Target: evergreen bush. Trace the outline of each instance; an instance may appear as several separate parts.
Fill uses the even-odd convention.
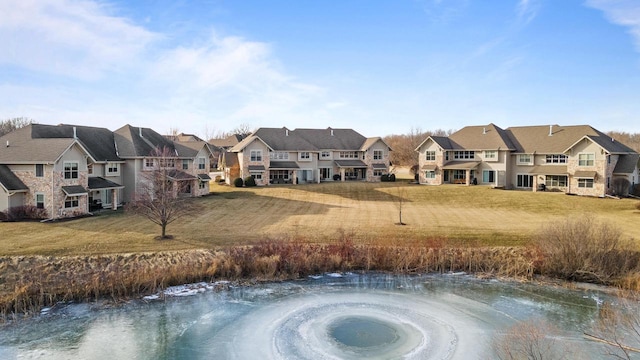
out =
[[[244,182],[242,178],[236,178],[234,181],[234,186],[237,187],[242,187],[244,186]]]
[[[244,181],[244,185],[247,187],[252,187],[256,186],[256,182],[254,178],[251,176],[247,176]]]

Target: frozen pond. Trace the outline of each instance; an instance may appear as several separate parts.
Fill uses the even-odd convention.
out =
[[[602,345],[584,340],[582,331],[590,327],[606,295],[593,291],[575,291],[479,279],[463,275],[395,276],[384,274],[329,274],[305,280],[233,288],[219,292],[202,289],[191,296],[173,297],[166,301],[137,301],[119,308],[95,309],[86,304],[62,306],[42,316],[0,329],[0,359],[309,359],[492,359],[490,343],[493,337],[519,321],[546,320],[560,329],[558,340],[582,352],[578,358],[603,358]]]

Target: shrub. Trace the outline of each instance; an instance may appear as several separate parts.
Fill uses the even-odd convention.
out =
[[[234,186],[237,187],[242,187],[244,186],[244,182],[242,178],[236,178],[234,181]]]
[[[244,181],[244,185],[247,187],[252,187],[256,186],[256,182],[254,178],[251,176],[247,176]]]
[[[625,178],[615,178],[612,182],[612,191],[614,195],[622,196],[626,196],[629,194],[629,190],[631,183]]]
[[[32,220],[39,220],[47,218],[47,213],[45,209],[40,209],[35,206],[29,205],[24,205],[26,206],[21,206],[9,208],[5,213],[6,221]]]
[[[540,270],[542,274],[575,281],[581,281],[605,284],[610,284],[631,273],[638,271],[638,261],[640,257],[640,253],[632,250],[631,245],[622,240],[622,232],[612,226],[587,216],[550,224],[537,234],[536,243],[542,256]]]
[[[388,182],[389,180],[389,175],[387,174],[382,174],[380,178],[381,182]]]
[[[396,181],[396,177],[395,174],[390,174],[389,177],[388,181],[390,182],[394,182]]]
[[[223,180],[221,176],[219,175],[217,175],[214,180],[216,182],[221,182]]]
[[[334,174],[333,176],[333,180],[336,181],[340,180],[341,178],[340,174]]]
[[[636,203],[636,209],[639,210],[640,210],[640,201]]]

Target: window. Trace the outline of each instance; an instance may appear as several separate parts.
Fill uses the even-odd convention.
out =
[[[487,160],[496,160],[497,158],[497,153],[499,153],[495,150],[485,150],[484,153],[484,158]]]
[[[299,160],[308,161],[310,160],[310,152],[300,152],[299,155]]]
[[[473,151],[454,151],[454,159],[474,159],[475,157],[475,152]]]
[[[483,170],[483,183],[491,183],[495,182],[495,171],[489,170]]]
[[[579,166],[594,166],[594,164],[595,154],[591,153],[581,153],[583,154],[579,154]]]
[[[546,174],[545,185],[548,187],[566,187],[567,185],[567,176],[547,175]]]
[[[550,155],[546,155],[546,163],[549,164],[565,164],[567,161],[567,156],[562,154],[554,154]]]
[[[425,160],[428,161],[435,161],[436,159],[436,152],[434,151],[426,151],[425,154]]]
[[[42,164],[36,164],[35,167],[35,176],[38,177],[43,177],[44,175],[44,165]]]
[[[250,153],[250,161],[255,162],[261,162],[262,160],[262,151],[260,150],[251,150]]]
[[[523,188],[529,188],[533,187],[533,176],[531,175],[526,175],[521,174],[517,175],[517,182],[516,187]]]
[[[40,193],[36,193],[36,200],[35,198],[36,204],[36,208],[40,209],[44,209],[45,199],[45,195]]]
[[[320,154],[320,158],[323,159],[331,159],[332,155],[331,157],[331,152],[329,151],[322,151]]]
[[[523,164],[528,165],[532,164],[532,155],[530,154],[519,154],[517,157],[517,163],[521,165]]]
[[[187,159],[183,159],[182,162],[182,169],[184,170],[188,170],[189,168],[189,160]]]
[[[447,151],[445,151],[445,161],[449,161],[450,157],[449,152]]]
[[[289,153],[287,152],[270,152],[270,159],[273,160],[288,160],[289,158]]]
[[[160,161],[160,166],[163,168],[175,168],[175,159],[173,158],[161,158]]]
[[[78,196],[70,196],[65,199],[65,203],[64,207],[67,208],[79,207],[78,206],[79,203]]]
[[[320,168],[320,175],[321,179],[330,179],[332,176],[332,168]]]
[[[206,181],[199,181],[199,189],[205,189],[207,184],[209,183]]]
[[[89,175],[93,174],[93,164],[87,164],[87,172]]]
[[[153,168],[154,166],[154,160],[150,158],[145,158],[144,163],[145,168]]]
[[[119,164],[117,163],[108,163],[107,166],[107,175],[118,175],[119,173]]]
[[[465,180],[466,178],[466,171],[464,170],[453,170],[453,177],[454,181],[457,180]]]
[[[433,172],[432,170],[430,171],[426,171],[425,173],[425,177],[428,179],[435,179],[436,175],[434,170]]]
[[[357,159],[358,157],[357,152],[353,151],[341,151],[339,154],[340,158],[345,159]]]
[[[78,177],[78,166],[79,168],[78,162],[64,162],[64,178],[67,179],[77,179]]]
[[[206,159],[202,157],[198,158],[198,169],[200,170],[204,170],[206,167]]]
[[[381,150],[374,150],[373,155],[373,159],[376,160],[382,160],[383,158],[383,151]]]
[[[252,177],[256,180],[262,180],[262,174],[261,172],[259,173],[251,173],[251,177]]]
[[[593,188],[594,183],[594,179],[583,178],[579,178],[581,179],[578,179],[578,187],[581,188]]]

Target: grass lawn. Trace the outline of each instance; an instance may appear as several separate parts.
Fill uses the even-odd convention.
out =
[[[331,242],[339,237],[339,231],[350,232],[358,242],[369,243],[397,244],[445,239],[455,244],[508,245],[524,245],[535,232],[547,223],[573,217],[589,216],[615,225],[629,238],[640,240],[640,212],[634,208],[638,200],[617,200],[570,196],[560,193],[539,193],[497,190],[481,186],[423,186],[400,182],[396,183],[333,183],[245,188],[212,185],[213,195],[193,200],[200,208],[199,215],[180,219],[168,226],[168,233],[176,237],[172,240],[154,240],[161,229],[147,220],[121,211],[114,212],[106,211],[97,216],[73,220],[48,223],[29,222],[19,223],[0,223],[0,255],[41,254],[45,255],[92,254],[189,249],[253,243],[265,238],[292,237],[315,242]],[[402,219],[406,226],[395,225],[399,220],[400,203],[402,203]]]

